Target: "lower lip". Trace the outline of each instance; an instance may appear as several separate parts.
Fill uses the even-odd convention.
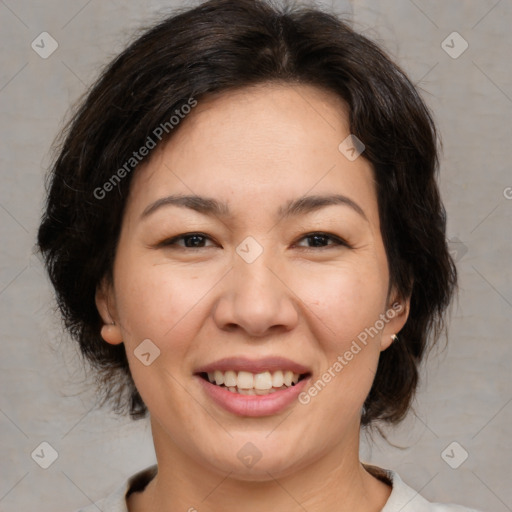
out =
[[[206,394],[216,403],[227,411],[236,415],[254,417],[274,415],[282,411],[295,401],[306,385],[309,377],[304,378],[295,385],[283,390],[278,391],[265,395],[245,395],[230,391],[225,387],[220,386],[213,384],[199,376],[196,376],[199,380]]]

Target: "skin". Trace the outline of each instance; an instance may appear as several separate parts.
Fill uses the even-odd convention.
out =
[[[168,143],[154,150],[150,160],[133,177],[114,265],[113,282],[104,281],[98,288],[96,302],[105,324],[101,334],[108,344],[124,343],[135,383],[149,410],[159,472],[143,492],[133,493],[128,500],[129,511],[171,511],[196,509],[201,512],[245,510],[249,512],[270,509],[288,512],[380,511],[392,489],[366,471],[358,459],[361,408],[372,384],[380,352],[387,348],[408,319],[409,303],[389,289],[388,265],[380,231],[376,191],[370,163],[361,156],[351,163],[337,148],[349,134],[346,105],[330,92],[306,85],[265,84],[219,95],[199,102]],[[313,382],[350,348],[352,341],[366,328],[371,326],[398,300],[404,307],[306,406],[295,402],[279,414],[254,418],[237,416],[222,409],[208,398],[193,373],[198,367],[225,357],[240,355],[254,359],[271,355],[284,356],[311,368]],[[140,216],[149,205],[171,194],[195,194],[226,202],[231,215],[204,214],[174,205],[163,206],[144,218]],[[305,195],[325,195],[334,193],[346,195],[363,209],[366,219],[347,205],[331,205],[300,215],[277,219],[278,208]],[[263,247],[262,255],[249,264],[235,252],[238,245],[250,235]],[[142,365],[133,352],[148,337],[160,350],[160,356],[149,366]],[[241,463],[236,454],[249,441],[263,454],[251,469]],[[195,239],[196,247],[186,247],[183,240],[163,247],[161,241],[189,232],[202,232],[210,237]],[[320,231],[345,239],[349,247],[327,238],[318,245],[305,235]]]

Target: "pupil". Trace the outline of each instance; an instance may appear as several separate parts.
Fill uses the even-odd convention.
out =
[[[312,246],[317,247],[325,245],[326,237],[325,235],[312,235],[310,238],[313,242]]]
[[[191,236],[190,236],[185,239],[185,243],[186,247],[197,247],[202,245],[203,237],[199,235],[193,235]]]

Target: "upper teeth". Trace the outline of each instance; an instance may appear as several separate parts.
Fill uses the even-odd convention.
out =
[[[217,370],[213,372],[208,372],[208,378],[210,382],[214,382],[218,385],[224,385],[227,387],[237,387],[240,389],[245,389],[268,390],[272,388],[281,388],[283,385],[288,386],[295,384],[299,381],[300,374],[289,371],[277,371],[273,372],[267,371],[255,374],[245,371],[241,371],[237,372],[230,370],[223,372]]]

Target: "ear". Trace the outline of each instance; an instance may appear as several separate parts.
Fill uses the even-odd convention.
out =
[[[394,293],[390,294],[392,298],[389,302],[385,312],[384,327],[381,338],[381,351],[386,350],[394,340],[393,335],[398,335],[398,334],[405,324],[408,318],[410,309],[410,296],[405,298],[401,297]]]
[[[101,329],[101,336],[108,344],[116,345],[123,342],[122,334],[117,316],[114,292],[113,291],[113,287],[105,277],[96,288],[95,299],[96,306],[103,321],[103,325]]]

